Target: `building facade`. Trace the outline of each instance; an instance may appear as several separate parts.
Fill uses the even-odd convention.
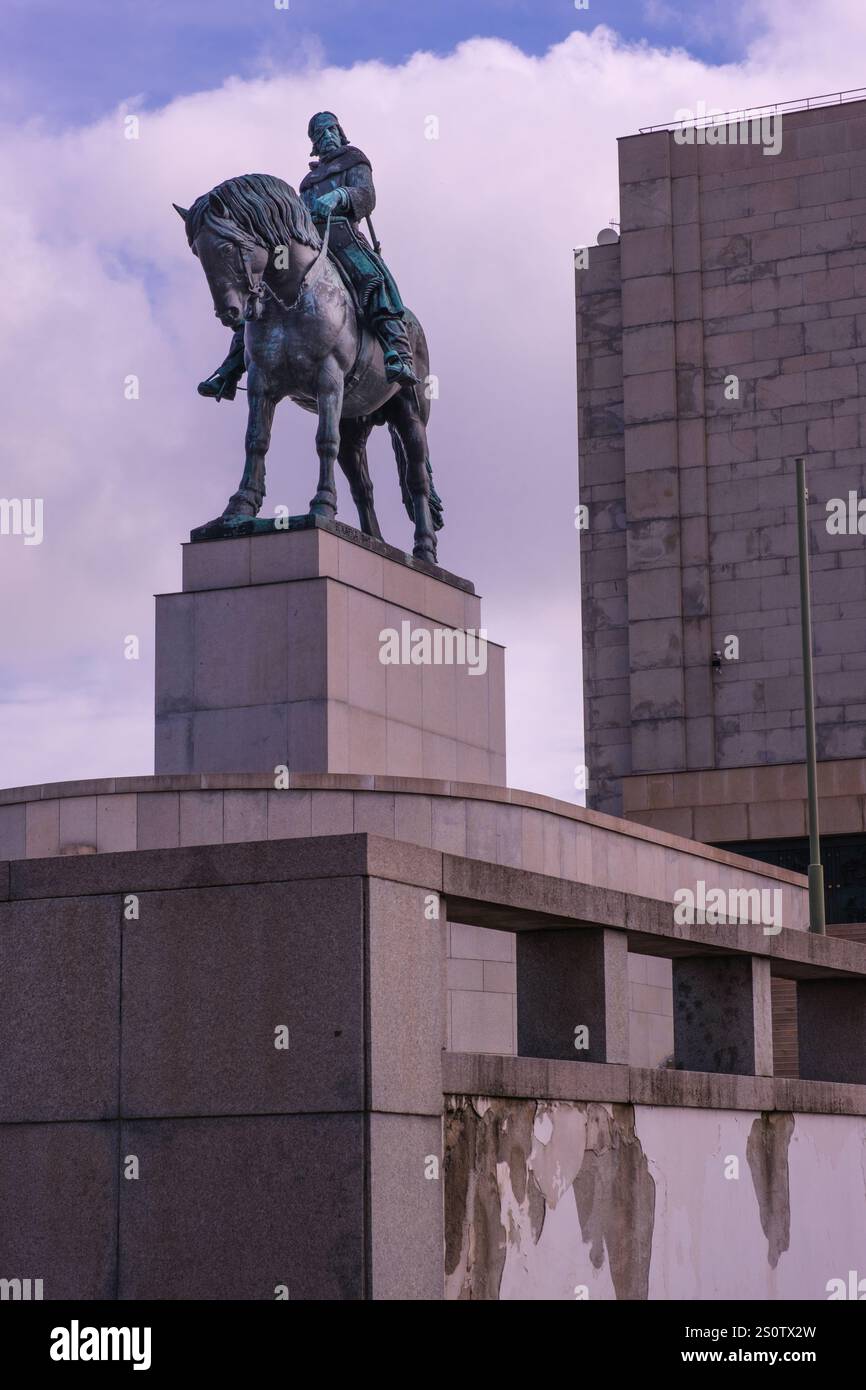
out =
[[[863,835],[866,788],[866,559],[859,507],[866,479],[866,101],[777,113],[773,122],[653,130],[620,140],[621,230],[619,241],[592,248],[577,278],[584,654],[589,806],[802,870],[807,859],[802,678],[794,459],[807,457],[820,790],[830,920],[849,923],[866,917],[866,845]]]

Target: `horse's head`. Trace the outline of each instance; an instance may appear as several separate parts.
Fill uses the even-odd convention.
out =
[[[263,278],[269,259],[268,248],[234,222],[218,194],[212,192],[205,196],[207,207],[200,209],[197,203],[190,211],[173,204],[185,223],[191,248],[200,261],[211,292],[215,314],[225,326],[235,328],[244,320],[258,319],[262,311]]]
[[[318,252],[322,241],[305,205],[292,186],[270,175],[252,174],[229,179],[197,199],[188,211],[173,204],[184,221],[189,244],[201,262],[212,294],[216,316],[227,326],[235,327],[244,319],[258,318],[262,311],[263,279],[270,255],[269,249],[287,248],[294,242]]]

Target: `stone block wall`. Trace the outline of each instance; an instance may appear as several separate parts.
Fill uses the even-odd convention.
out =
[[[340,1300],[442,1297],[441,1182],[424,1174],[441,1156],[441,1058],[445,1036],[443,924],[424,916],[432,860],[404,859],[404,879],[371,873],[365,836],[59,858],[0,867],[0,1034],[4,1079],[0,1100],[0,1266],[5,1276],[43,1280],[44,1299]]]
[[[785,114],[780,153],[767,156],[760,145],[678,144],[670,130],[620,140],[621,242],[591,250],[589,270],[577,272],[581,499],[589,508],[589,527],[582,535],[584,644],[589,805],[620,814],[622,777],[798,762],[804,754],[793,458],[805,454],[809,480],[819,758],[832,760],[866,755],[866,703],[863,698],[866,555],[862,535],[827,533],[827,502],[866,493],[866,106],[857,102]],[[713,670],[713,652],[724,651],[735,637],[739,654]]]
[[[453,1051],[505,1055],[517,1054],[516,973],[516,939],[513,933],[450,922],[449,931],[447,972],[448,988],[447,1046]],[[671,961],[629,952],[628,959],[629,1019],[629,1064],[644,1067],[662,1066],[671,1059],[673,1051],[673,1022]]]
[[[730,1297],[738,1288],[735,1266],[714,1258],[718,1239],[747,1240],[756,1288],[780,1292],[762,1266],[753,1190],[771,1270],[793,1242],[800,1189],[786,1177],[793,1116],[822,1117],[840,1210],[855,1211],[851,1176],[860,1169],[866,1090],[863,1044],[866,947],[790,928],[768,937],[747,920],[676,922],[670,901],[363,832],[0,861],[0,1039],[6,1084],[0,1093],[0,1264],[17,1278],[43,1280],[46,1299],[438,1299],[444,1296],[561,1297],[563,1261],[593,1297],[680,1297],[682,1264],[665,1254],[677,1237],[668,1213],[688,1207],[709,1160],[739,1153],[753,1182],[731,1193],[693,1263],[695,1296]],[[517,1057],[456,1051],[453,1014],[448,1048],[446,939],[452,960],[481,966],[481,996],[508,995],[517,965]],[[662,1006],[665,981],[649,962],[671,969],[675,1069],[630,1066],[629,1005],[649,1014]],[[800,1082],[773,1080],[770,987],[772,977],[794,981],[800,1007]],[[832,1225],[828,1260],[848,1260],[851,1221]],[[785,1293],[806,1290],[812,1222]],[[551,1213],[570,1187],[580,1232]],[[505,1223],[506,1241],[486,1242],[490,1203]],[[589,1030],[582,1061],[574,1056],[575,1021]],[[514,962],[496,943],[504,930],[515,934]],[[645,967],[642,981],[629,974],[629,945]],[[611,1255],[607,1268],[586,1248],[595,1240]],[[707,849],[702,874],[730,855]],[[659,858],[675,857],[654,831]],[[728,1124],[725,1111],[751,1112]]]
[[[613,888],[628,887],[670,903],[674,892],[701,879],[727,887],[781,887],[785,925],[805,927],[803,880],[783,870],[769,870],[722,852],[710,852],[660,831],[609,818],[576,806],[514,791],[407,779],[292,774],[287,790],[274,791],[265,775],[142,778],[55,785],[0,792],[0,858],[35,858],[176,847],[369,831],[431,848]],[[515,938],[512,933],[452,922],[445,937],[448,957],[447,1042],[455,1050],[512,1055],[517,1049]],[[629,952],[629,1058],[633,1065],[656,1067],[665,1064],[673,1050],[670,962]],[[652,796],[663,801],[662,815],[683,813],[667,806],[674,793],[667,783]]]

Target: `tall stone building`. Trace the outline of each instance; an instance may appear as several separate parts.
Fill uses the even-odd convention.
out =
[[[830,918],[841,923],[866,919],[866,554],[856,515],[866,481],[866,101],[778,111],[773,123],[655,129],[619,140],[620,240],[591,248],[588,268],[577,270],[581,502],[586,508],[582,545],[588,804],[595,808],[801,870],[806,858],[804,735],[794,459],[807,456],[820,790]]]

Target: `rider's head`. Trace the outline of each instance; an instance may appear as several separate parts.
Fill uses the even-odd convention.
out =
[[[333,153],[341,147],[350,143],[337,118],[332,112],[318,112],[311,119],[308,126],[308,134],[312,142],[312,152],[320,156]]]

